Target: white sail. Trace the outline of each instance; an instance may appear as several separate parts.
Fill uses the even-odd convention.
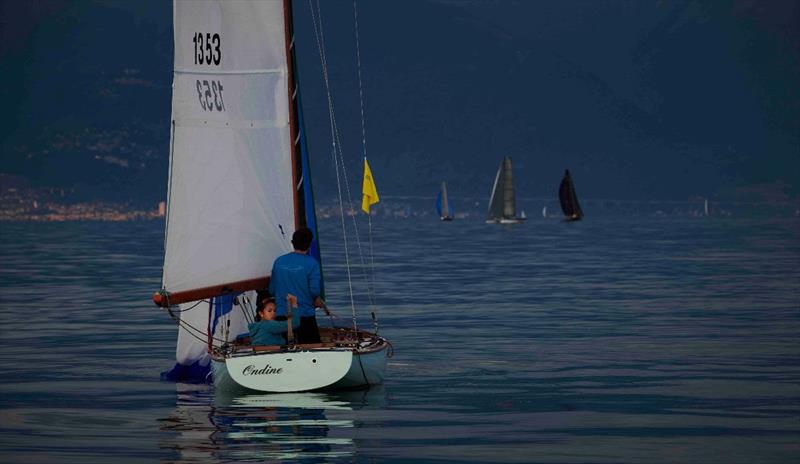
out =
[[[442,217],[446,218],[450,217],[450,213],[449,204],[448,200],[447,195],[446,183],[442,180],[441,189]]]
[[[176,0],[174,6],[174,30],[175,52],[172,109],[172,141],[163,288],[171,293],[261,277],[268,274],[274,258],[290,249],[290,238],[294,228],[294,213],[284,6],[282,1],[237,2]]]
[[[501,177],[503,173],[503,164],[501,163],[496,174],[491,193],[489,203],[488,217],[490,220],[502,218],[503,208],[502,188],[503,183]],[[498,184],[500,187],[500,191],[498,191]]]
[[[490,198],[487,222],[494,223],[498,222],[503,223],[517,222],[519,218],[516,217],[515,206],[515,195],[513,186],[512,167],[511,157],[505,157],[499,167],[495,179]]]

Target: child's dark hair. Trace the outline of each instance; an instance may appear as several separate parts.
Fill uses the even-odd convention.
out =
[[[266,297],[261,300],[261,303],[257,310],[256,309],[255,320],[256,322],[261,321],[261,317],[260,313],[269,303],[276,304],[276,300],[272,297]]]

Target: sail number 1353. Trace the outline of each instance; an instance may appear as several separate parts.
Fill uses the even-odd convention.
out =
[[[194,51],[194,64],[220,65],[221,61],[221,39],[219,33],[206,33],[198,32],[193,35]]]

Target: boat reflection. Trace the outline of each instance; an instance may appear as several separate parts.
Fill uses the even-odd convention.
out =
[[[176,451],[175,462],[226,462],[238,460],[313,462],[350,461],[357,450],[353,437],[357,426],[353,416],[361,409],[383,407],[386,398],[383,388],[357,391],[274,394],[245,394],[222,396],[210,386],[178,384],[176,407],[170,416],[160,420],[164,437],[161,441],[161,448]]]

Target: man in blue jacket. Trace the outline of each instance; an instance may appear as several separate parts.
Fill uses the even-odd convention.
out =
[[[294,317],[300,316],[300,323],[296,335],[296,342],[301,344],[308,343],[320,343],[319,331],[315,316],[315,307],[322,307],[330,314],[320,296],[321,290],[321,274],[319,262],[307,254],[313,239],[312,231],[307,228],[300,228],[293,233],[292,240],[294,251],[278,257],[273,264],[269,287],[269,293],[275,297],[277,306],[277,316],[284,319],[287,314],[287,295],[294,295],[297,299],[297,307],[293,313]]]

